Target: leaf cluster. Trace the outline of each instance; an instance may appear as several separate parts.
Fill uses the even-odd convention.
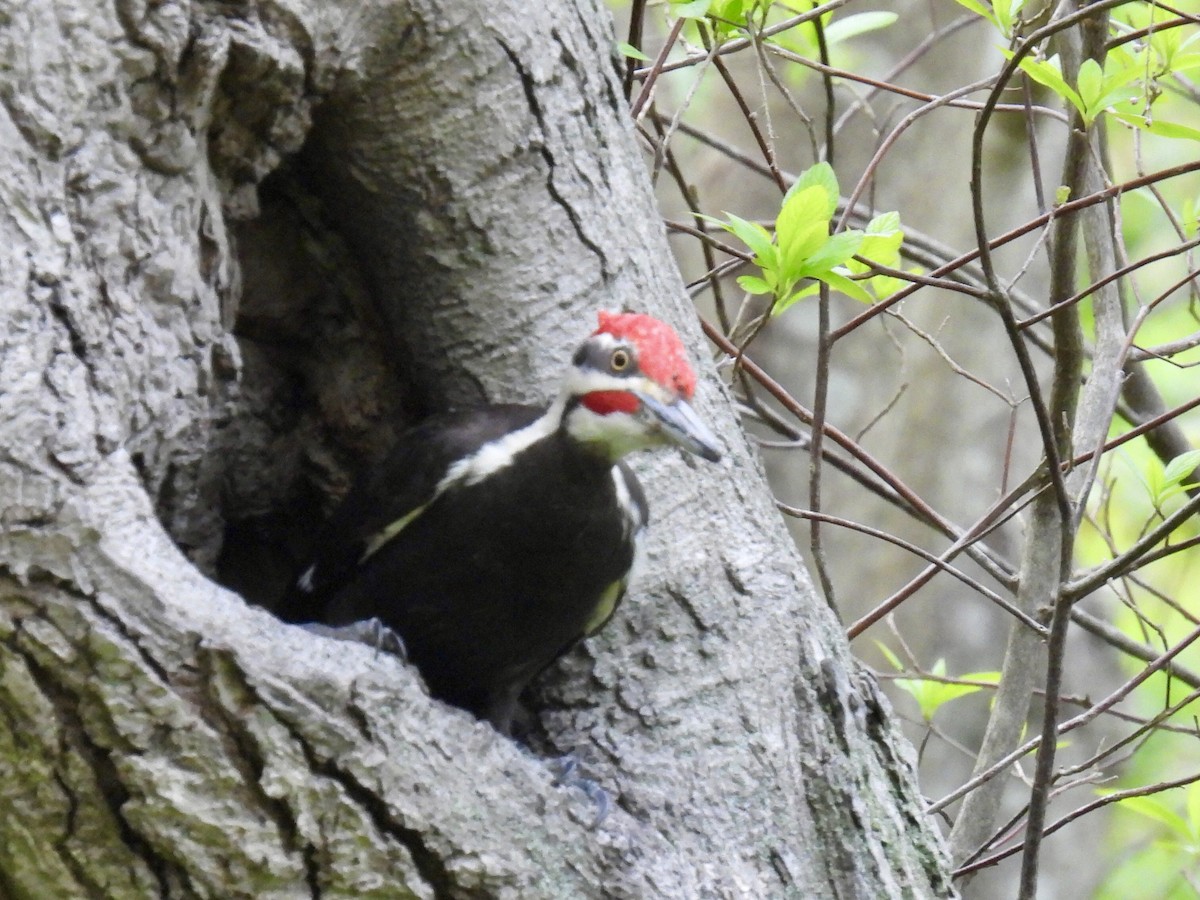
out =
[[[1200,450],[1194,450],[1178,455],[1165,466],[1154,460],[1150,460],[1145,471],[1147,487],[1156,508],[1160,508],[1167,500],[1200,486],[1198,482],[1185,482],[1200,465]]]
[[[871,271],[871,259],[887,267],[898,261],[903,237],[898,212],[885,213],[872,219],[865,230],[850,229],[830,234],[840,194],[836,176],[830,164],[821,161],[804,172],[785,195],[775,221],[774,235],[761,225],[727,212],[725,220],[705,217],[737,237],[753,252],[752,261],[761,274],[740,276],[737,283],[750,294],[771,296],[773,313],[780,314],[803,297],[816,293],[822,283],[866,304],[897,291],[903,282],[886,276],[875,276],[866,281],[872,291],[853,278]]]
[[[1200,130],[1178,122],[1168,121],[1152,113],[1152,108],[1163,93],[1160,80],[1175,78],[1200,67],[1200,29],[1171,28],[1151,29],[1144,41],[1112,46],[1102,65],[1090,57],[1081,64],[1074,85],[1066,81],[1059,56],[1024,56],[1018,66],[1030,79],[1048,89],[1074,107],[1087,127],[1091,127],[1100,116],[1107,112],[1126,125],[1164,137],[1200,140]],[[991,8],[976,0],[957,0],[959,4],[989,20],[1008,41],[1014,40],[1024,0],[1001,1]],[[1146,13],[1138,4],[1129,4],[1117,26],[1128,33],[1152,22],[1154,16],[1164,14],[1152,7]],[[1016,56],[1014,50],[1001,48],[1001,53],[1011,60]]]

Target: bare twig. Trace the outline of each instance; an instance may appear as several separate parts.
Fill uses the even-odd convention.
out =
[[[666,59],[679,36],[685,21],[682,17],[674,22],[670,31],[651,67],[647,72],[640,91],[631,108],[630,113],[631,119],[636,122],[640,117],[653,95],[658,77],[663,72]]]
[[[861,533],[898,546],[928,562],[955,578],[1025,624],[1029,628],[1037,633],[1046,634],[1046,628],[1028,616],[1004,598],[969,576],[920,547],[881,530],[842,518],[811,510],[800,509],[777,501],[777,507],[787,515],[808,520],[817,520]]]
[[[1134,797],[1145,796],[1188,785],[1200,780],[1199,773],[1152,785],[1115,792],[1101,797],[1060,818],[1043,831],[1042,835],[1050,835],[1079,818],[1100,808]],[[1007,858],[1023,850],[1022,845],[1016,845],[1005,850],[958,868],[953,871],[954,877],[961,877],[995,865]]]

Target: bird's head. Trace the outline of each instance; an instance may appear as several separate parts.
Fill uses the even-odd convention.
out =
[[[688,361],[682,341],[670,326],[648,315],[600,312],[598,329],[580,345],[573,357],[560,400],[563,405],[563,426],[573,439],[594,446],[614,460],[634,450],[674,444],[714,462],[720,458],[717,439],[689,404],[695,389],[696,377]]]

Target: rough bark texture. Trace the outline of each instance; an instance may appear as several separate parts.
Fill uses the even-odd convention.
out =
[[[543,762],[465,715],[429,701],[414,674],[394,660],[285,627],[204,576],[215,574],[266,601],[320,506],[344,484],[348,467],[378,455],[403,408],[482,398],[543,398],[597,308],[633,307],[667,317],[701,348],[624,114],[605,11],[593,4],[445,3],[77,3],[44,1],[0,4],[0,126],[5,152],[0,158],[0,791],[0,896],[443,897],[927,897],[951,895],[941,843],[922,814],[910,760],[879,695],[851,658],[837,624],[813,595],[725,396],[708,370],[698,405],[723,433],[729,453],[718,469],[668,457],[642,466],[655,520],[649,567],[612,627],[562,666],[538,697],[545,742],[580,752],[618,807],[596,832],[583,796],[555,786]],[[260,182],[309,141],[290,173]]]

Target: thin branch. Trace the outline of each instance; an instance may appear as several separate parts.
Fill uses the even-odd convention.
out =
[[[1200,626],[1190,632],[1173,647],[1159,656],[1135,676],[1124,683],[1104,699],[1079,715],[1060,724],[1056,730],[1056,736],[1059,737],[1089,723],[1126,697],[1153,675],[1162,670],[1179,654],[1200,639]],[[930,814],[936,813],[993,778],[1015,762],[1038,748],[1043,738],[1039,736],[1026,742],[939,800],[927,807],[926,812]]]
[[[674,22],[669,33],[652,65],[648,70],[640,91],[630,110],[630,118],[636,122],[640,117],[653,95],[658,77],[663,72],[666,59],[679,36],[684,24],[685,20],[681,18]]]
[[[994,250],[1035,230],[1046,225],[1052,217],[1107,201],[1125,192],[1200,170],[1200,160],[1194,160],[1118,184],[1097,192],[1060,205],[1055,211],[1034,218],[987,242],[987,248]],[[885,300],[879,301],[865,311],[833,331],[831,336],[835,342],[856,329],[888,308],[902,301],[916,291],[917,285],[901,290]],[[940,277],[980,258],[980,250],[976,248],[950,260],[928,274],[933,277]]]
[[[1164,519],[1160,525],[1152,529],[1119,557],[1096,569],[1084,577],[1065,584],[1063,590],[1064,596],[1075,599],[1086,596],[1109,581],[1126,573],[1143,557],[1147,555],[1158,544],[1169,536],[1189,519],[1200,511],[1200,495],[1191,498],[1177,511]]]
[[[867,85],[882,91],[899,95],[909,99],[967,110],[977,111],[983,108],[983,103],[962,100],[959,94],[945,103],[940,103],[941,97],[910,89],[851,71],[826,65],[775,44],[770,44],[766,47],[770,52],[784,59],[804,66],[821,74]],[[1042,115],[1062,121],[1067,119],[1061,111],[1046,107],[1036,106],[1032,110]],[[1022,104],[996,104],[996,112],[1025,113],[1027,108]],[[987,83],[976,86],[972,90],[983,90]]]
[[[641,50],[644,27],[644,19],[647,0],[632,0],[628,35],[627,42],[633,49]],[[623,80],[623,93],[627,102],[631,100],[634,80],[637,67],[637,60],[632,57],[627,57]]]
[[[760,33],[764,37],[770,37],[788,30],[806,22],[812,21],[847,4],[851,0],[830,0],[807,12],[791,18],[765,29]],[[657,70],[666,73],[695,65],[705,58],[707,54],[693,54],[682,60],[663,66]],[[723,55],[739,52],[751,46],[750,39],[740,38],[727,41],[719,47],[718,54]],[[656,70],[656,66],[652,65],[635,71],[635,77],[641,79],[648,78]],[[679,18],[678,22],[685,21]]]
[[[915,492],[864,449],[835,427],[827,423],[824,429],[825,435],[846,450],[867,469],[879,478],[919,515],[925,523],[952,538],[960,534],[960,530],[934,510]],[[812,414],[749,357],[743,355],[739,364],[761,385],[793,415],[806,425],[812,425]],[[737,358],[740,349],[702,317],[700,323],[707,337],[731,358]],[[1013,576],[991,558],[990,554],[981,553],[971,558],[1002,583],[1011,584]]]
[[[1130,798],[1150,795],[1191,784],[1200,781],[1200,773],[1137,788],[1133,788],[1103,796],[1062,817],[1046,828],[1042,834],[1047,836],[1054,833],[1066,825],[1098,809]],[[954,870],[951,877],[958,878],[995,865],[1007,858],[1022,851],[1022,845],[1015,845],[1005,850]]]
[[[1108,274],[1071,296],[1020,322],[1018,326],[1022,330],[1047,318],[1065,307],[1075,304],[1095,293],[1099,289],[1151,263],[1176,256],[1200,245],[1200,236],[1180,245],[1161,252],[1147,256]],[[1188,276],[1175,286],[1172,292],[1196,277],[1197,272],[1191,271]]]
[[[832,346],[829,340],[830,322],[830,291],[828,285],[821,282],[818,293],[817,353],[814,368],[814,395],[812,411],[812,433],[809,466],[809,503],[813,512],[819,515],[822,507],[822,481],[821,448],[824,440]],[[823,547],[820,518],[814,517],[810,522],[810,548],[815,567],[827,604],[840,617]],[[834,161],[834,141],[835,101],[831,76],[825,74],[822,79],[826,99],[825,120],[825,161],[832,165]],[[814,21],[822,63],[828,65],[828,49],[821,20]]]
[[[839,517],[811,510],[805,510],[776,501],[777,507],[787,515],[806,520],[817,520],[876,538],[902,548],[952,576],[1009,614],[1020,620],[1033,631],[1043,634],[1048,633],[1046,628],[1025,614],[999,595],[974,579],[920,547],[889,533]]]

